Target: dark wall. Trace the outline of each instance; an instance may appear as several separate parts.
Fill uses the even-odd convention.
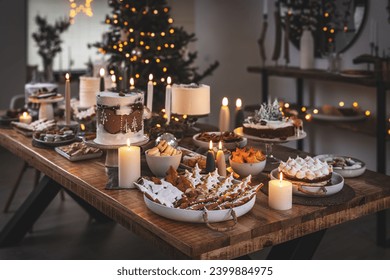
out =
[[[0,0],[0,9],[1,13],[0,20],[0,109],[7,109],[12,96],[18,94],[24,94],[24,86],[26,78],[26,68],[27,54],[26,38],[27,34],[26,23],[27,0]]]

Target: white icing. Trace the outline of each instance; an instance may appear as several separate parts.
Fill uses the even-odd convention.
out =
[[[293,126],[293,123],[290,121],[266,121],[268,122],[264,125],[259,124],[261,123],[245,123],[242,125],[249,128],[260,129],[274,129],[288,127]]]
[[[79,99],[80,101],[79,106],[85,108],[91,107],[95,105],[96,105],[96,96],[100,89],[100,78],[96,77],[86,77],[82,76],[78,79],[80,79],[79,90]]]
[[[307,179],[312,180],[323,177],[329,175],[333,168],[326,163],[310,157],[303,159],[298,156],[296,159],[289,158],[286,162],[281,162],[278,168],[279,171],[284,173],[292,177],[296,177],[298,179]]]

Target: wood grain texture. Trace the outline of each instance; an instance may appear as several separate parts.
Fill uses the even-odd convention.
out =
[[[0,129],[0,145],[7,149],[53,179],[72,192],[123,226],[149,241],[155,246],[175,258],[216,259],[228,259],[240,256],[314,232],[340,224],[390,207],[390,176],[368,171],[361,177],[345,180],[356,191],[356,197],[347,203],[330,207],[318,207],[294,205],[292,209],[287,211],[279,211],[273,210],[268,207],[267,197],[262,193],[258,193],[255,207],[247,214],[239,218],[239,222],[235,229],[229,232],[216,232],[209,229],[204,224],[195,224],[172,221],[159,216],[148,210],[144,203],[142,194],[137,190],[105,190],[106,176],[103,158],[79,162],[71,162],[60,156],[53,150],[36,148],[31,145],[31,139],[24,136],[12,130]],[[276,157],[286,159],[290,156],[305,156],[303,152],[276,145],[274,149]],[[257,181],[267,183],[267,174],[261,174],[254,179]],[[143,164],[142,172],[149,172]],[[220,224],[225,227],[229,222]]]

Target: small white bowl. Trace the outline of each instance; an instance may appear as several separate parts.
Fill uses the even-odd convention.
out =
[[[164,177],[171,166],[175,169],[177,169],[180,164],[182,155],[182,153],[180,150],[180,154],[171,156],[152,156],[148,154],[150,150],[146,150],[145,153],[146,160],[149,168],[155,176],[160,177]]]
[[[230,165],[234,172],[238,174],[242,177],[246,177],[249,175],[255,176],[264,170],[266,163],[266,159],[257,163],[240,163],[232,161],[232,157],[229,157],[229,161]]]

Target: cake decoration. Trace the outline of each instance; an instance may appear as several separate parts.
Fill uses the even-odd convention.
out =
[[[272,139],[277,138],[284,140],[290,137],[295,136],[299,136],[303,129],[303,122],[299,119],[295,117],[287,118],[284,117],[278,102],[276,98],[272,104],[267,104],[263,103],[260,107],[260,109],[255,111],[253,115],[246,118],[243,124],[243,130],[244,134],[256,136],[262,138]]]

